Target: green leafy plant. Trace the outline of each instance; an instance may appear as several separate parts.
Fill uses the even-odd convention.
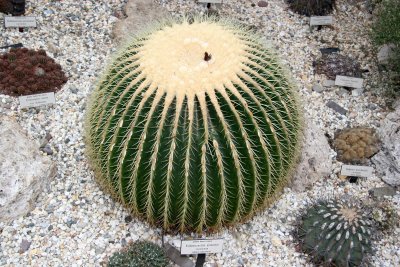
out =
[[[371,241],[373,230],[372,224],[362,206],[358,203],[354,201],[344,200],[331,200],[329,201],[322,201],[309,207],[302,216],[297,231],[297,236],[299,240],[302,251],[312,256],[312,260],[317,264],[321,264],[324,266],[347,266],[360,266],[365,259],[367,254],[371,252]]]
[[[151,242],[145,241],[139,241],[129,245],[127,248],[126,248],[121,251],[115,252],[109,259],[108,263],[108,267],[164,267],[168,266],[169,262],[163,249],[157,245]]]
[[[265,47],[247,30],[228,21],[215,18],[196,18],[191,21],[169,22],[162,25],[152,32],[133,39],[127,47],[121,51],[93,94],[87,117],[86,134],[90,160],[100,184],[116,198],[131,209],[133,213],[160,227],[188,231],[214,230],[246,219],[258,209],[267,205],[286,183],[295,164],[300,145],[299,136],[301,125],[299,110],[293,87],[271,51]]]
[[[290,9],[299,14],[307,16],[322,16],[330,14],[332,12],[336,2],[336,0],[287,0]]]
[[[388,67],[389,71],[394,72],[388,76],[390,76],[390,83],[389,83],[392,93],[400,92],[400,1],[396,0],[382,0],[377,9],[377,17],[372,27],[372,38],[374,42],[377,46],[381,46],[386,44],[391,46],[392,54],[388,63]]]

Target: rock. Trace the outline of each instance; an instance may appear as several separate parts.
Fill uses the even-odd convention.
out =
[[[380,152],[375,155],[371,160],[375,164],[377,173],[381,177],[383,181],[392,186],[400,186],[400,100],[397,100],[395,107],[395,111],[388,114],[381,124],[380,128],[378,129],[378,133],[381,139],[382,144],[382,148]]]
[[[378,59],[378,63],[382,65],[384,65],[388,64],[390,59],[394,56],[394,51],[395,45],[391,44],[386,44],[379,48],[377,57]]]
[[[346,115],[348,111],[335,102],[331,100],[329,100],[326,105],[328,107],[332,109],[338,113],[342,115]]]
[[[29,250],[31,244],[32,243],[28,241],[24,239],[23,239],[20,245],[19,253],[21,253],[21,254]]]
[[[335,80],[324,80],[323,82],[323,86],[326,87],[331,87],[335,86]]]
[[[391,187],[378,187],[380,188],[375,188],[370,190],[369,193],[374,197],[379,198],[377,197],[388,196],[394,196],[396,194],[396,190]]]
[[[292,182],[291,188],[297,192],[302,192],[309,187],[315,182],[325,176],[327,176],[331,173],[332,165],[332,161],[329,155],[330,153],[330,147],[327,139],[322,130],[315,125],[309,118],[306,121],[304,136],[304,142],[300,158],[300,162],[295,172]]]
[[[125,9],[126,18],[117,22],[114,27],[112,34],[113,38],[118,42],[120,42],[126,38],[135,34],[144,29],[149,22],[153,22],[161,20],[167,16],[168,12],[161,6],[157,4],[153,1],[145,0],[128,0]]]
[[[315,84],[314,86],[313,84],[312,90],[318,93],[322,93],[320,92],[324,91],[324,87],[319,84]]]
[[[126,223],[130,223],[133,219],[131,215],[127,215],[129,216],[126,216],[124,220],[125,220]]]
[[[352,96],[361,96],[363,94],[364,90],[363,88],[359,88],[357,89],[353,89],[351,92]]]
[[[277,247],[282,245],[282,241],[276,236],[273,236],[271,239],[271,243],[275,246]]]
[[[37,144],[27,137],[23,129],[15,120],[4,116],[0,116],[0,210],[0,222],[8,222],[26,214],[33,209],[36,203],[36,199],[46,185],[50,184],[50,180],[55,176],[55,165],[46,156],[42,156],[39,151],[39,144]]]
[[[265,1],[259,1],[258,4],[259,7],[267,7],[268,5],[269,4]]]

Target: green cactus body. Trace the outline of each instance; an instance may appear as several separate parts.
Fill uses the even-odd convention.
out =
[[[212,229],[244,219],[268,202],[284,184],[294,164],[299,147],[300,117],[292,86],[272,53],[262,45],[248,32],[222,20],[196,19],[192,24],[185,20],[178,23],[167,23],[151,33],[135,39],[122,51],[111,66],[92,97],[87,120],[87,140],[91,162],[102,185],[136,214],[165,229],[178,229],[182,231]]]
[[[303,251],[314,256],[313,260],[317,263],[331,264],[333,266],[359,266],[364,259],[364,256],[371,251],[371,223],[362,212],[358,206],[340,201],[330,201],[328,202],[322,202],[309,208],[303,217],[299,231],[299,237],[301,241]]]

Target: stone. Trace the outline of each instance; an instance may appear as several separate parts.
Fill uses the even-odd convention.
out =
[[[351,92],[352,96],[361,96],[363,94],[364,90],[363,88],[356,88],[358,89],[353,89]]]
[[[313,84],[312,91],[319,93],[322,93],[320,92],[324,91],[324,87],[319,84],[315,84],[314,86]]]
[[[299,164],[296,169],[291,183],[291,188],[297,192],[302,192],[308,188],[319,179],[327,176],[331,173],[332,167],[332,160],[330,157],[330,147],[327,139],[325,136],[323,131],[308,118],[306,121],[305,130],[303,135],[304,141]]]
[[[122,42],[126,37],[132,36],[138,33],[142,30],[149,26],[149,22],[155,22],[167,17],[168,13],[164,8],[153,1],[145,0],[128,0],[124,11],[127,17],[124,19],[118,21],[115,25],[113,29],[112,35],[114,39],[118,42]]]
[[[380,137],[382,143],[382,147],[380,152],[375,155],[371,160],[375,164],[375,168],[378,175],[383,181],[392,186],[400,186],[400,100],[397,100],[394,106],[394,111],[388,114],[381,124],[380,128],[378,129],[378,133]]]
[[[380,188],[376,188],[369,190],[370,195],[377,198],[379,197],[388,196],[394,196],[396,194],[396,190],[394,188],[390,187],[378,187]]]
[[[392,57],[395,55],[394,51],[395,45],[391,44],[386,44],[382,46],[379,49],[377,57],[378,59],[378,63],[382,65],[387,65]]]
[[[31,243],[31,242],[25,239],[24,238],[21,242],[20,246],[19,253],[21,253],[21,254],[29,250]]]
[[[258,4],[259,7],[267,7],[268,5],[269,4],[265,1],[259,1]]]
[[[323,86],[326,87],[331,87],[335,86],[335,80],[324,80],[323,82]]]
[[[56,171],[55,164],[52,163],[50,159],[39,152],[39,144],[31,140],[15,119],[4,116],[0,116],[0,208],[0,222],[8,222],[26,214],[32,210],[35,206],[37,197],[50,182],[55,175]]]
[[[329,100],[326,105],[328,107],[332,109],[338,113],[342,115],[346,115],[348,111],[335,102],[331,100]]]
[[[169,259],[171,260],[179,266],[184,267],[194,267],[195,265],[188,257],[184,256],[181,255],[179,250],[178,250],[174,247],[168,243],[164,243],[164,249]]]

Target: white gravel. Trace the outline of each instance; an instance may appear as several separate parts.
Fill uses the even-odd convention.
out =
[[[161,231],[129,217],[127,211],[102,192],[95,182],[84,155],[85,146],[82,137],[82,126],[87,96],[94,87],[98,77],[116,46],[110,37],[113,24],[118,19],[112,15],[123,7],[124,0],[95,1],[55,0],[29,0],[27,4],[27,15],[37,16],[39,27],[19,33],[17,29],[0,29],[1,45],[21,42],[28,48],[43,48],[60,63],[70,79],[56,95],[57,104],[53,107],[20,110],[17,98],[0,95],[0,113],[15,117],[31,136],[40,141],[48,132],[53,137],[49,143],[54,155],[50,156],[57,164],[58,171],[55,179],[38,199],[37,207],[28,215],[9,224],[0,224],[0,266],[102,266],[110,255],[128,242],[144,238],[160,243]],[[377,81],[377,66],[367,34],[371,19],[363,5],[349,4],[344,0],[339,0],[334,27],[310,33],[308,19],[289,12],[283,0],[270,0],[267,8],[251,7],[257,0],[230,0],[224,4],[220,12],[257,27],[259,32],[272,42],[283,62],[287,64],[297,82],[305,110],[318,126],[332,136],[335,130],[348,126],[364,125],[377,127],[388,111],[384,99],[380,97],[380,87]],[[334,161],[334,167],[330,177],[319,181],[311,190],[297,194],[287,188],[281,198],[271,207],[244,224],[223,231],[216,235],[226,240],[224,253],[207,256],[207,266],[308,266],[307,256],[298,251],[292,235],[299,211],[309,202],[322,197],[346,194],[363,199],[368,199],[368,190],[385,184],[376,176],[362,180],[357,184],[344,183],[336,177],[342,163]],[[313,92],[310,88],[318,81],[322,82],[324,78],[314,74],[312,63],[317,57],[321,46],[339,46],[343,53],[359,60],[363,68],[370,71],[364,75],[366,84],[364,93],[360,96],[354,96],[337,87],[326,88],[322,93]],[[400,250],[399,246],[400,228],[396,227],[376,242],[376,255],[371,258],[372,266],[400,266]],[[187,12],[204,12],[204,6],[191,1],[174,0],[170,1],[156,1],[177,16]],[[324,105],[331,99],[350,111],[347,116],[340,115]],[[387,199],[400,214],[400,195]],[[167,236],[168,241],[180,236]],[[332,149],[331,156],[335,160],[335,153]]]

